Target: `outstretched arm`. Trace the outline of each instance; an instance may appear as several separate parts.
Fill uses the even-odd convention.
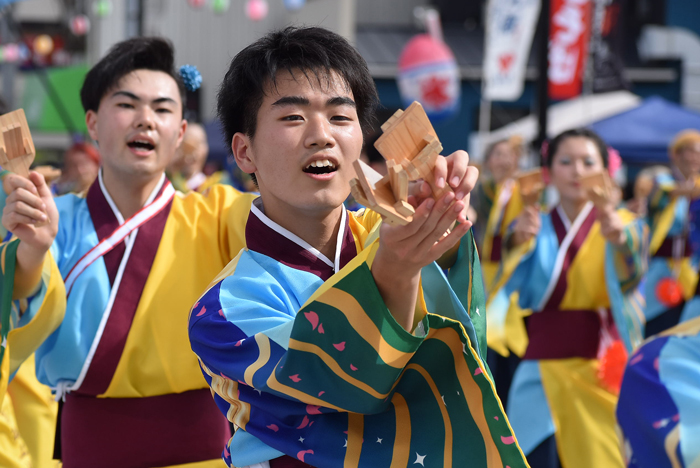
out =
[[[444,187],[448,183],[455,192],[449,192],[437,201],[427,197],[418,204],[418,198],[409,199],[417,206],[412,222],[405,226],[383,225],[380,236],[380,245],[372,266],[372,275],[386,305],[398,323],[408,331],[412,330],[414,323],[414,312],[417,298],[421,269],[444,256],[457,246],[462,236],[466,234],[472,224],[465,216],[469,205],[469,195],[476,183],[478,176],[478,170],[468,165],[469,158],[465,151],[457,151],[449,156],[437,158],[434,170],[435,184],[439,187]],[[429,195],[429,185],[425,182],[421,188],[421,195]],[[455,222],[460,223],[449,231]]]

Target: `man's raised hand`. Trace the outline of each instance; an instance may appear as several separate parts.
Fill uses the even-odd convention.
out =
[[[27,179],[16,174],[8,174],[3,180],[3,187],[7,195],[6,203],[3,211],[2,220],[3,226],[14,234],[24,244],[25,248],[29,247],[42,255],[49,249],[56,235],[58,228],[58,212],[50,190],[41,174],[32,171]]]

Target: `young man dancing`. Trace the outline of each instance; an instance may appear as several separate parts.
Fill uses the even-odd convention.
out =
[[[473,240],[464,214],[478,171],[466,167],[466,152],[439,159],[436,184],[449,182],[455,191],[437,199],[413,200],[416,210],[412,223],[402,227],[384,226],[374,212],[349,213],[343,206],[354,173],[352,164],[361,154],[363,128],[368,127],[377,95],[365,62],[346,40],[322,28],[288,29],[270,34],[241,51],[233,60],[219,92],[218,111],[238,166],[255,176],[262,196],[254,202],[246,228],[246,247],[219,276],[191,310],[189,325],[190,342],[221,411],[238,428],[222,455],[229,466],[405,467],[416,463],[425,466],[526,467],[484,364],[485,345],[471,320],[482,321],[483,292]],[[452,272],[460,297],[434,262],[462,240]]]
[[[31,172],[29,180],[14,174],[4,176],[4,188],[8,193],[2,223],[20,240],[3,245],[2,272],[12,276],[11,252],[16,248],[15,297],[28,297],[28,306],[20,318],[5,313],[2,330],[2,382],[39,345],[35,358],[39,381],[52,387],[64,401],[60,421],[60,448],[64,467],[156,467],[185,464],[198,467],[219,466],[220,447],[230,436],[229,423],[219,414],[189,346],[186,326],[188,309],[215,276],[244,245],[244,228],[252,197],[223,186],[213,186],[207,195],[176,193],[163,174],[182,139],[187,124],[183,119],[184,87],[173,66],[173,51],[169,43],[159,38],[136,38],[117,44],[87,75],[81,93],[89,134],[99,145],[103,164],[98,178],[84,198],[69,194],[54,200],[41,175]],[[0,384],[0,399],[5,389]]]

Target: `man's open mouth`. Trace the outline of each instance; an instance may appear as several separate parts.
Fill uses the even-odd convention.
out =
[[[130,148],[149,151],[154,149],[155,147],[153,144],[147,141],[143,140],[134,140],[136,141],[129,142],[128,145]]]
[[[307,173],[314,174],[326,174],[337,171],[337,166],[331,161],[327,159],[324,160],[314,161],[302,170]]]

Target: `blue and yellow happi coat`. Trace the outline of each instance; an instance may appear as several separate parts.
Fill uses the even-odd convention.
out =
[[[479,275],[464,275],[479,268],[471,233],[463,238],[452,280],[463,281],[461,298],[456,295],[442,271],[434,264],[423,269],[415,333],[406,332],[394,319],[383,302],[370,271],[377,248],[379,220],[375,213],[344,214],[335,260],[328,259],[265,216],[261,206],[252,208],[246,232],[248,247],[225,269],[191,311],[189,328],[190,340],[219,408],[238,429],[223,452],[228,466],[244,466],[288,455],[316,467],[405,467],[416,463],[424,466],[527,467],[498,399],[482,355],[486,347],[478,333],[483,332],[483,288]]]
[[[668,174],[661,174],[655,177],[653,190],[649,197],[648,214],[646,219],[651,235],[649,249],[650,258],[649,269],[644,282],[644,290],[646,306],[644,310],[647,321],[658,317],[670,307],[661,302],[657,296],[657,284],[667,278],[677,279],[681,287],[683,299],[686,303],[681,318],[682,322],[700,314],[697,292],[698,278],[698,254],[691,255],[691,246],[696,228],[692,228],[691,212],[697,211],[699,200],[692,200],[687,197],[672,195],[678,186],[678,181]],[[666,247],[673,244],[673,240],[685,237],[680,245],[684,248],[676,260]]]
[[[520,307],[534,310],[528,332],[532,333],[532,319],[547,309],[552,296],[559,294],[559,301],[547,311],[564,319],[570,314],[582,312],[596,318],[608,309],[620,338],[629,353],[642,342],[644,323],[637,286],[645,270],[645,226],[624,210],[617,211],[627,232],[627,243],[616,247],[611,246],[601,233],[593,205],[589,202],[575,220],[569,221],[559,205],[549,213],[541,213],[541,228],[538,234],[527,243],[506,250],[504,257],[504,289],[509,293],[518,290]],[[561,465],[569,468],[622,467],[622,461],[615,429],[614,409],[617,397],[601,380],[599,360],[575,353],[579,350],[574,346],[563,353],[568,357],[529,357],[527,353],[515,372],[508,399],[508,414],[523,451],[529,455],[549,437],[555,436]],[[567,344],[574,345],[591,338],[578,328],[552,329],[551,338],[538,334],[527,346],[539,345],[541,349],[553,349],[561,336]],[[564,234],[574,240],[568,245],[558,234],[555,219],[563,222]]]
[[[700,466],[700,317],[696,317],[664,332],[649,340],[631,356],[625,371],[616,413],[623,441],[626,468],[675,468]]]

